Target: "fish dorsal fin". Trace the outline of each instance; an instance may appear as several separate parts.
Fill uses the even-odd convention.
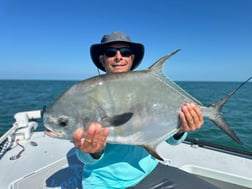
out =
[[[163,66],[167,59],[168,59],[179,51],[181,50],[179,49],[178,49],[174,51],[158,60],[158,61],[151,66],[149,67],[148,71],[152,74],[158,79],[166,85],[173,89],[179,94],[188,98],[192,100],[198,104],[201,105],[201,102],[199,101],[195,98],[189,94],[185,91],[179,86],[174,82],[171,80],[166,76],[164,74],[162,71]]]
[[[176,50],[169,54],[163,57],[156,62],[151,66],[150,66],[148,70],[153,73],[159,74],[163,72],[162,71],[163,66],[167,59],[168,59],[179,51],[181,50],[179,49]]]
[[[127,112],[122,114],[111,116],[113,117],[105,116],[101,119],[101,121],[103,126],[106,127],[115,126],[115,127],[123,125],[125,123],[130,120],[133,115],[133,113],[131,112]]]

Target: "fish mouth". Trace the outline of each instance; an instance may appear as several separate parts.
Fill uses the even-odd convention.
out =
[[[47,128],[46,128],[44,132],[44,134],[50,137],[55,138],[61,139],[72,140],[72,138],[64,135],[64,133],[58,132],[53,131]]]
[[[45,135],[52,137],[60,137],[61,135],[60,134],[49,129],[47,129],[44,131]]]

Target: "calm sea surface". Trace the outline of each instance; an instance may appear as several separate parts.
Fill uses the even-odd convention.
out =
[[[0,136],[10,128],[15,120],[13,117],[15,113],[24,111],[39,110],[45,105],[49,106],[63,91],[78,81],[44,81],[22,80],[0,80],[0,100],[1,104],[0,109]],[[243,145],[239,145],[232,141],[229,137],[213,124],[205,118],[205,123],[201,129],[190,134],[189,137],[221,145],[252,152],[252,83],[250,82],[238,91],[226,104],[223,109],[223,113],[227,122],[228,122],[244,144]],[[236,88],[241,83],[237,82],[177,82],[180,86],[203,103],[205,106],[215,102]],[[39,131],[44,130],[42,121],[39,121]]]

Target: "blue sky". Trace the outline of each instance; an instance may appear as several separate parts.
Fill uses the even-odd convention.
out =
[[[110,0],[93,0],[89,1],[81,0],[0,0],[0,7],[0,79],[35,79],[78,80],[97,75],[97,71],[90,58],[89,49],[91,44],[99,42],[103,34],[111,33],[113,31],[122,31],[128,34],[133,41],[145,44],[145,56],[138,70],[147,68],[159,58],[178,48],[182,50],[168,61],[164,69],[165,74],[173,80],[194,81],[243,81],[252,75],[252,0],[137,0],[126,0],[122,1]]]

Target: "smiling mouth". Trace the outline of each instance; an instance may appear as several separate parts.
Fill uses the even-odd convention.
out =
[[[127,65],[125,64],[114,64],[111,66],[116,67],[122,67]]]

